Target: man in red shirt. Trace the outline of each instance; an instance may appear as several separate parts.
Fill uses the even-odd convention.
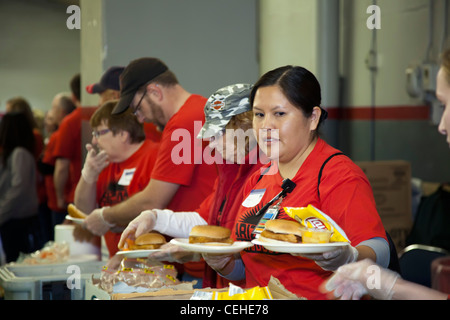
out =
[[[81,169],[82,148],[81,135],[82,119],[89,119],[97,107],[80,107],[80,75],[78,74],[72,78],[70,83],[72,94],[72,98],[77,107],[76,109],[63,119],[58,129],[58,134],[55,143],[53,157],[55,158],[54,181],[54,185],[57,203],[57,207],[61,208],[65,208],[67,204],[73,202],[73,197],[77,183],[80,177]],[[67,187],[70,189],[70,193],[65,193]]]
[[[54,157],[54,152],[55,144],[58,139],[59,130],[55,130],[50,136],[43,155],[42,162],[45,165],[44,180],[47,196],[47,205],[51,211],[52,221],[52,226],[62,223],[66,214],[66,209],[63,207],[58,207],[57,199],[54,186],[54,173],[53,175],[56,160]],[[63,119],[73,111],[76,107],[69,95],[62,93],[55,96],[52,102],[52,108],[48,111],[54,119],[55,123],[59,127]],[[68,198],[70,191],[68,184],[63,193]]]
[[[146,188],[128,199],[113,207],[97,209],[90,214],[85,221],[86,228],[95,234],[102,235],[113,226],[125,226],[143,211],[149,209],[162,209],[166,208],[176,211],[193,211],[212,191],[214,182],[217,176],[217,169],[214,163],[208,164],[202,158],[207,143],[195,138],[203,125],[205,118],[203,110],[207,99],[199,95],[189,93],[178,82],[176,77],[161,60],[154,58],[142,58],[133,61],[127,66],[121,77],[121,98],[113,113],[121,113],[131,107],[140,122],[152,122],[163,130],[158,156],[149,182]],[[185,266],[188,273],[198,278],[202,276],[204,264]]]

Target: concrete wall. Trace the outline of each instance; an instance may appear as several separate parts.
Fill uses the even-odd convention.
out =
[[[66,21],[69,16],[66,12],[67,4],[53,1],[37,0],[0,0],[0,113],[5,111],[5,101],[16,96],[22,96],[29,101],[32,107],[44,111],[48,109],[55,94],[62,91],[70,91],[69,84],[70,78],[80,70],[80,33],[76,30],[69,30],[66,26]]]
[[[373,156],[375,160],[403,159],[411,162],[413,176],[429,181],[450,181],[450,150],[430,119],[426,104],[420,99],[411,98],[407,93],[405,70],[410,64],[424,61],[429,40],[428,33],[429,4],[434,2],[431,58],[437,60],[444,28],[443,17],[445,0],[378,0],[377,4],[381,9],[381,29],[377,31],[378,70],[375,78],[376,92],[372,93],[371,74],[365,63],[371,44],[373,32],[365,26],[369,15],[366,11],[372,0],[339,0],[339,79],[331,81],[321,68],[321,43],[327,35],[321,35],[324,19],[320,4],[326,4],[327,0],[134,0],[81,0],[82,30],[67,30],[67,0],[0,0],[0,112],[4,111],[4,100],[17,95],[24,95],[36,109],[47,110],[55,93],[69,89],[68,82],[71,76],[79,70],[83,70],[83,87],[98,80],[104,70],[111,65],[125,65],[132,59],[143,56],[160,56],[175,71],[183,85],[189,90],[206,96],[219,87],[234,82],[253,82],[263,73],[284,64],[296,64],[304,66],[314,72],[322,83],[325,97],[329,94],[330,83],[337,83],[339,90],[338,102],[323,100],[330,109],[330,117],[324,129],[325,138],[357,161],[368,160]],[[377,116],[373,127],[368,116],[373,98],[376,104]],[[97,97],[82,93],[83,105],[97,104]],[[448,37],[444,45],[450,45]]]

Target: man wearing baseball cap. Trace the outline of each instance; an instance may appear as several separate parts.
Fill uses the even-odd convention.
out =
[[[150,209],[170,209],[174,211],[193,211],[211,193],[214,181],[217,176],[217,169],[214,163],[208,165],[203,159],[193,158],[199,155],[202,156],[207,143],[196,138],[205,120],[203,109],[207,99],[199,95],[189,93],[178,82],[177,78],[164,62],[156,58],[141,58],[130,62],[121,75],[121,95],[120,99],[112,114],[120,114],[130,107],[140,122],[151,122],[163,130],[157,159],[149,183],[145,189],[116,206],[94,210],[85,221],[85,226],[94,234],[101,235],[114,226],[125,226],[143,211]],[[205,264],[185,265],[185,270],[192,276],[200,278]]]
[[[86,86],[86,91],[91,94],[98,94],[100,99],[99,100],[99,104],[100,106],[104,103],[111,100],[120,99],[120,83],[119,78],[125,68],[121,66],[114,66],[109,68],[108,68],[102,76],[99,82]]]

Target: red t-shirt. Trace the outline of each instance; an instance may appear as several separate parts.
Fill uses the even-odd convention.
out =
[[[112,206],[126,200],[134,194],[144,189],[150,180],[151,172],[154,166],[158,150],[158,144],[147,138],[141,147],[131,156],[126,160],[120,163],[110,163],[100,174],[97,183],[97,191],[96,198],[99,207]],[[118,251],[118,243],[120,239],[121,233],[116,233],[109,230],[104,236],[107,247],[111,257]]]
[[[180,211],[193,211],[197,209],[202,201],[211,193],[217,174],[217,169],[215,163],[207,164],[203,158],[204,150],[208,143],[196,138],[203,125],[205,118],[204,113],[204,109],[207,99],[199,95],[192,94],[187,100],[177,113],[170,118],[163,131],[157,159],[151,178],[181,185],[167,207],[175,212]],[[189,274],[199,278],[203,276],[204,263],[199,263],[191,262],[184,265]]]
[[[243,188],[248,178],[256,172],[260,172],[259,169],[263,166],[258,157],[259,148],[254,148],[246,158],[244,164],[217,164],[219,174],[214,186],[213,192],[200,206],[196,211],[207,221],[209,225],[219,225],[233,230],[237,213],[243,200]],[[203,280],[203,287],[214,287],[219,288],[228,287],[230,280],[221,277],[212,269],[206,266],[205,273]],[[245,287],[245,281],[232,282],[241,287]]]
[[[297,185],[294,189],[283,201],[281,207],[305,207],[310,204],[328,214],[345,232],[349,238],[353,247],[361,242],[376,237],[386,238],[385,230],[377,212],[372,190],[369,182],[361,169],[347,157],[343,155],[336,156],[329,161],[323,171],[320,187],[320,200],[317,191],[319,169],[327,158],[338,151],[319,139],[315,147],[292,180]],[[254,246],[243,251],[241,255],[246,268],[246,285],[250,288],[256,286],[266,286],[271,276],[278,278],[287,289],[296,294],[311,299],[326,299],[326,295],[320,293],[317,287],[332,274],[320,268],[313,260],[269,251],[261,246]],[[250,241],[254,238],[252,232],[262,215],[256,216],[256,212],[281,191],[282,178],[277,171],[275,174],[263,175],[259,183],[260,174],[256,173],[249,180],[244,189],[245,200],[252,190],[263,190],[263,197],[258,202],[258,197],[253,197],[254,201],[247,201],[247,207],[242,206],[238,214],[234,231],[236,240]],[[292,219],[281,209],[277,217],[279,219]]]
[[[197,135],[201,128],[204,122],[204,114],[203,110],[206,102],[206,98],[196,95],[191,95],[185,103],[180,109],[168,122],[164,129],[155,166],[151,178],[180,185],[179,189],[166,208],[176,211],[194,211],[206,197],[211,193],[214,182],[217,176],[217,169],[215,164],[207,164],[202,157],[207,143],[197,138]]]
[[[158,130],[156,126],[152,123],[149,123],[147,122],[143,124],[143,126],[146,136],[146,138],[151,140],[155,142],[160,142],[162,134],[162,132]]]
[[[64,158],[70,160],[69,182],[71,187],[71,191],[67,199],[65,199],[67,204],[73,202],[75,190],[81,175],[82,163],[82,147],[81,134],[82,120],[87,122],[98,107],[78,107],[63,119],[58,129],[59,133],[57,141],[55,144],[54,155],[55,158]]]
[[[65,212],[65,208],[58,208],[57,203],[55,191],[54,187],[53,174],[47,174],[44,176],[44,180],[47,197],[47,205],[52,211],[59,212]],[[42,160],[43,163],[53,166],[55,165],[55,161],[54,152],[55,144],[57,140],[58,130],[52,133],[46,146]],[[71,192],[71,188],[70,184],[66,184],[65,197],[69,198]]]

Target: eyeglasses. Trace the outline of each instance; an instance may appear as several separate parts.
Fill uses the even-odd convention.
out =
[[[110,129],[104,129],[102,130],[97,131],[97,130],[92,131],[92,136],[96,138],[97,139],[102,135],[103,135],[111,131]]]
[[[134,109],[133,114],[135,116],[137,116],[141,109],[141,103],[143,99],[147,92],[147,90],[145,90],[144,93],[138,103]]]

